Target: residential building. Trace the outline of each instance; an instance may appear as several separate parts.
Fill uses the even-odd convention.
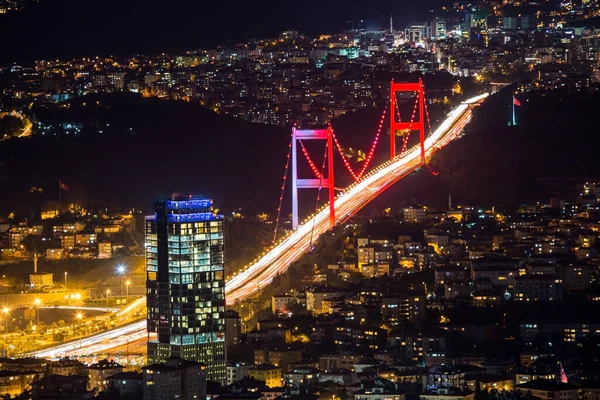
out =
[[[343,354],[334,354],[322,355],[319,359],[319,369],[325,371],[347,370],[354,371],[354,365],[361,357],[359,354],[345,353]]]
[[[427,391],[419,396],[421,400],[475,400],[475,392],[471,391],[461,390],[454,388],[438,388],[438,389]]]
[[[119,393],[121,397],[126,397],[130,396],[134,398],[141,398],[143,395],[143,388],[142,384],[143,380],[143,374],[138,372],[121,372],[107,378],[109,384],[109,388]]]
[[[354,392],[354,400],[405,400],[406,398],[404,391],[398,390],[393,384],[382,379],[377,379],[373,381],[364,381],[360,383],[360,389]]]
[[[516,390],[523,393],[533,396],[542,400],[578,400],[578,388],[571,384],[558,382],[555,380],[537,379],[523,384],[516,385]]]
[[[245,378],[249,375],[249,371],[254,365],[243,362],[236,362],[234,363],[229,363],[227,366],[227,385],[230,385]]]
[[[30,284],[33,289],[39,290],[45,287],[49,287],[53,286],[53,273],[37,272],[39,273],[33,273],[29,275],[30,279]]]
[[[48,373],[52,375],[61,375],[65,376],[78,375],[86,375],[86,366],[78,360],[66,358],[57,361],[53,361],[48,364]]]
[[[329,287],[323,287],[306,291],[306,299],[307,311],[312,312],[316,314],[321,314],[326,313],[329,311],[324,309],[323,304],[323,300],[328,299],[339,297],[342,297],[346,294],[343,291]]]
[[[95,245],[97,242],[97,234],[95,233],[77,233],[75,236],[75,245],[78,246],[86,246]]]
[[[270,388],[281,387],[283,383],[283,373],[282,368],[271,364],[261,364],[263,365],[258,365],[251,368],[248,373],[249,377],[262,381]]]
[[[44,373],[33,371],[18,371],[2,370],[0,373],[0,396],[13,397],[20,395],[24,392],[31,389],[32,383],[42,377]]]
[[[527,274],[516,278],[515,294],[514,296],[515,300],[522,301],[555,301],[562,300],[563,294],[562,280],[556,276],[546,275],[533,275]]]
[[[32,383],[32,390],[31,399],[62,399],[67,398],[71,400],[88,400],[94,397],[94,392],[87,389],[88,377],[75,375],[66,376],[62,375],[51,375],[47,374]]]
[[[404,221],[412,223],[423,223],[426,219],[427,213],[425,207],[409,207],[404,209]]]
[[[241,330],[241,322],[240,315],[236,312],[232,310],[225,311],[225,319],[226,343],[227,347],[237,346],[240,342]]]
[[[88,390],[102,392],[107,389],[109,384],[108,377],[124,371],[124,367],[113,361],[109,361],[105,359],[93,364],[88,367]]]
[[[112,257],[112,243],[103,241],[98,243],[98,258],[101,259],[108,259]]]
[[[255,365],[270,364],[282,368],[283,372],[287,372],[291,363],[302,361],[302,346],[290,345],[288,346],[283,346],[279,347],[275,346],[271,347],[262,347],[264,348],[254,350],[254,361]]]
[[[207,369],[206,365],[192,361],[188,361],[175,357],[171,357],[163,364],[155,364],[147,366],[143,368],[143,379],[142,383],[144,400],[162,400],[179,399],[184,400],[205,399],[207,391],[206,387],[207,377]]]
[[[318,384],[319,380],[319,375],[320,371],[315,368],[307,366],[300,366],[293,369],[284,375],[284,381],[285,385],[291,387],[310,386]]]
[[[271,306],[273,314],[283,313],[287,312],[290,305],[295,303],[295,299],[293,296],[285,294],[281,294],[277,295],[273,295],[272,298]]]

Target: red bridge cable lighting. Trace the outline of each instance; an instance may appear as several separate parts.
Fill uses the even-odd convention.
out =
[[[432,130],[431,126],[430,117],[428,111],[427,103],[424,92],[423,95],[423,100],[427,121],[429,132],[430,135]],[[439,171],[433,169],[429,163],[428,162],[427,166],[430,172],[433,176],[437,176],[439,175]]]
[[[428,164],[430,163],[426,164],[430,172],[433,176],[437,176],[439,175],[439,171],[437,171],[433,170],[430,164]]]
[[[327,160],[328,150],[328,146],[327,142],[326,142],[324,154],[323,159],[322,167],[320,175],[319,187],[318,187],[316,204],[315,211],[315,215],[317,214],[319,206],[321,190],[322,188],[323,175],[325,170]],[[311,229],[311,233],[309,245],[309,248],[312,248],[312,244],[315,224],[316,222],[316,218],[313,218],[313,224]]]
[[[302,140],[298,140],[301,146],[302,151],[312,171],[316,178],[322,179],[323,177],[322,173],[320,172],[319,171],[316,165],[313,161],[308,152]]]
[[[333,138],[336,146],[344,164],[346,168],[352,176],[354,180],[358,180],[358,178],[349,163],[341,146],[338,141],[337,136],[336,137],[333,133]]]
[[[290,141],[288,148],[288,152],[286,160],[285,168],[285,172],[283,178],[283,182],[281,188],[281,194],[279,200],[279,204],[277,210],[277,215],[275,223],[273,242],[273,245],[276,241],[278,228],[284,194],[285,188],[288,172],[291,154],[292,148],[292,142]],[[293,135],[290,136],[293,138]]]
[[[403,140],[403,144],[400,152],[399,155],[400,156],[407,150],[408,142],[412,131],[410,129],[409,132],[405,135],[404,136]],[[412,128],[412,124],[413,124],[416,113],[418,102],[416,97],[415,101],[412,114],[411,116],[410,123],[409,127]],[[397,102],[395,102],[398,115],[400,114],[399,109]]]
[[[398,122],[400,122],[402,121],[401,116],[397,99],[394,99],[395,108],[396,112],[396,115],[398,119]]]
[[[411,131],[409,130],[407,134],[403,136],[403,145],[399,154],[400,157],[405,151],[406,151],[409,138],[410,138]],[[396,110],[396,114],[398,118],[398,121],[401,122],[401,116],[397,99],[394,99],[395,108]],[[395,134],[395,132],[391,132],[391,128],[390,130],[390,135]],[[414,118],[414,109],[413,111],[412,118]],[[411,120],[411,125],[410,125],[412,128],[412,119]],[[416,106],[416,102],[415,100],[415,104]]]
[[[344,151],[335,135],[333,136],[336,146],[344,164],[346,168],[355,180],[356,181],[360,180],[366,171],[373,159],[374,154],[383,126],[387,112],[387,108],[384,108],[378,127],[376,135],[373,141],[364,163],[359,173],[354,172],[354,171],[345,155]]]
[[[356,182],[361,179],[368,168],[373,159],[374,153],[380,136],[387,111],[387,108],[384,108],[378,127],[377,132],[365,161],[358,173],[355,172],[349,162],[342,147],[339,142],[337,136],[333,133],[333,137],[337,149],[342,159],[344,165]],[[317,178],[322,179],[322,173],[319,172],[318,168],[310,156],[304,144],[300,141],[303,153],[313,173]],[[403,137],[403,144],[400,153],[401,156],[407,149],[411,131],[410,131]],[[415,99],[409,127],[412,127],[416,114],[418,103],[418,98]],[[398,119],[398,121],[401,121],[401,116],[397,100],[394,99],[395,108]],[[429,121],[429,115],[427,110],[427,116]],[[430,128],[430,124],[428,120],[429,126]]]
[[[425,93],[423,93],[423,100],[427,121],[429,132],[428,134],[431,134],[432,129],[431,126],[430,117],[428,111],[427,101],[425,95]]]
[[[375,149],[378,143],[379,138],[381,133],[387,112],[387,108],[384,108],[379,124],[378,129],[370,150],[364,163],[360,171],[356,180],[360,180],[366,171],[373,159]]]

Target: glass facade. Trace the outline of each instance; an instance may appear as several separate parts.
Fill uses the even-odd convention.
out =
[[[226,381],[225,332],[225,294],[223,216],[214,214],[211,200],[203,199],[167,200],[156,202],[155,215],[146,217],[147,320],[148,328],[148,363],[163,363],[171,356],[206,363],[208,379],[221,382]]]

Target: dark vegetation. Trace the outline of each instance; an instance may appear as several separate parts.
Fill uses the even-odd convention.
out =
[[[557,90],[544,95],[534,94],[520,96],[522,107],[517,110],[519,125],[515,127],[507,125],[511,110],[511,89],[506,89],[487,100],[477,111],[467,130],[467,136],[449,145],[442,151],[437,153],[434,162],[439,169],[441,180],[448,185],[454,201],[474,204],[501,205],[513,205],[529,201],[547,201],[550,196],[560,196],[566,182],[580,182],[600,176],[600,168],[597,162],[599,140],[597,134],[596,119],[600,104],[600,93],[571,95]],[[560,180],[564,184],[554,185]]]
[[[276,210],[282,174],[289,142],[289,130],[277,127],[254,124],[230,117],[217,115],[196,104],[143,98],[130,94],[91,96],[73,100],[68,108],[52,106],[32,110],[42,124],[55,126],[62,122],[82,123],[84,127],[81,132],[52,136],[39,134],[29,139],[11,139],[0,143],[0,192],[12,195],[0,197],[0,211],[33,218],[44,203],[58,199],[58,180],[66,182],[72,189],[62,197],[65,202],[78,201],[91,211],[106,207],[115,210],[133,206],[149,211],[154,200],[177,193],[202,194],[213,198],[220,209],[226,212],[240,209],[247,216]],[[491,97],[476,113],[465,137],[437,153],[433,163],[441,174],[435,178],[426,169],[410,175],[374,201],[366,212],[391,206],[396,209],[412,202],[420,202],[438,207],[444,207],[450,192],[455,203],[508,205],[529,200],[546,200],[555,190],[546,184],[557,177],[571,177],[577,180],[598,176],[595,154],[597,145],[592,118],[600,107],[600,95],[569,95],[556,91],[544,95],[520,96],[523,105],[519,111],[520,126],[507,127],[510,110],[510,89]],[[380,109],[369,108],[339,117],[333,124],[342,145],[367,151],[381,115]],[[302,191],[300,204],[305,215],[315,210],[315,191]],[[389,134],[384,126],[374,163],[387,159]],[[350,184],[350,177],[336,155],[336,187]],[[307,144],[316,164],[321,165],[323,153],[322,143]],[[449,106],[436,103],[430,109],[432,122],[441,119]],[[442,87],[447,76],[440,74],[429,79],[428,87]],[[305,161],[300,159],[300,176],[311,177]],[[285,192],[282,213],[289,214],[289,192]],[[31,192],[31,186],[44,190]]]
[[[37,202],[58,199],[58,179],[71,186],[71,191],[64,194],[63,202],[76,198],[91,210],[106,206],[115,209],[134,206],[148,209],[156,199],[171,196],[174,192],[201,194],[212,197],[221,209],[236,209],[249,204],[259,210],[276,208],[278,196],[277,184],[280,180],[289,138],[287,132],[272,126],[252,124],[238,119],[220,116],[197,105],[141,98],[137,95],[124,95],[96,96],[75,100],[69,109],[37,109],[36,114],[41,122],[51,125],[67,122],[85,124],[81,134],[65,134],[58,136],[39,135],[27,140],[10,140],[0,143],[0,163],[4,165],[4,180],[0,182],[0,193],[11,193],[10,198],[0,198],[0,209],[28,215],[35,210],[35,204],[28,190],[31,186],[42,187],[44,193],[35,196]]]
[[[255,218],[232,218],[226,220],[225,227],[225,255],[226,261],[225,265],[227,274],[236,271],[251,262],[260,254],[262,250],[268,247],[272,243],[274,225],[266,224]]]
[[[26,125],[25,121],[20,118],[10,115],[5,115],[0,118],[0,140],[11,137],[15,136],[23,131]]]

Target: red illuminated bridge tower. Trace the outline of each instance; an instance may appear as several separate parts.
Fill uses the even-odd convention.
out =
[[[298,228],[299,221],[298,214],[298,189],[315,188],[329,188],[330,227],[335,226],[335,211],[334,202],[335,198],[334,187],[333,145],[333,131],[330,125],[328,129],[314,130],[302,130],[292,127],[292,147],[291,151],[292,157],[292,227],[294,230]],[[323,176],[315,179],[298,179],[297,142],[300,140],[327,140],[327,151],[326,156],[328,165],[327,168],[327,177]]]
[[[298,190],[310,188],[327,188],[329,192],[329,222],[330,228],[334,227],[336,222],[335,213],[335,204],[334,165],[333,160],[334,140],[344,163],[356,181],[361,180],[371,160],[382,128],[385,115],[384,111],[372,148],[361,170],[357,173],[351,168],[335,135],[330,125],[327,129],[304,130],[292,128],[291,154],[292,170],[292,229],[297,229],[299,225],[298,204]],[[405,140],[402,151],[406,150],[408,135],[413,131],[419,131],[420,142],[421,164],[425,166],[425,151],[424,147],[425,135],[425,105],[424,86],[422,81],[415,83],[396,83],[392,80],[390,86],[390,155],[392,160],[397,157],[396,148],[396,136],[404,136]],[[319,171],[310,158],[301,140],[321,140],[326,141],[326,150],[323,165],[323,171]],[[414,106],[410,122],[404,122],[400,120],[399,105],[397,99],[397,92],[412,92],[416,94]],[[316,177],[311,179],[299,179],[298,174],[298,168],[297,145],[299,141]],[[282,196],[282,200],[284,187],[282,187]],[[274,231],[276,236],[277,226]],[[418,118],[416,114],[418,109]]]
[[[425,136],[425,120],[424,116],[425,108],[424,88],[422,80],[417,83],[396,83],[392,80],[390,86],[390,156],[393,160],[396,156],[396,137],[400,132],[400,135],[407,135],[414,130],[419,131],[421,156],[421,163],[425,166],[425,150],[424,146]],[[414,122],[412,117],[410,122],[403,122],[399,120],[400,116],[396,114],[397,100],[397,92],[416,92],[416,102],[419,103],[415,105],[418,109],[419,114],[418,121]]]

